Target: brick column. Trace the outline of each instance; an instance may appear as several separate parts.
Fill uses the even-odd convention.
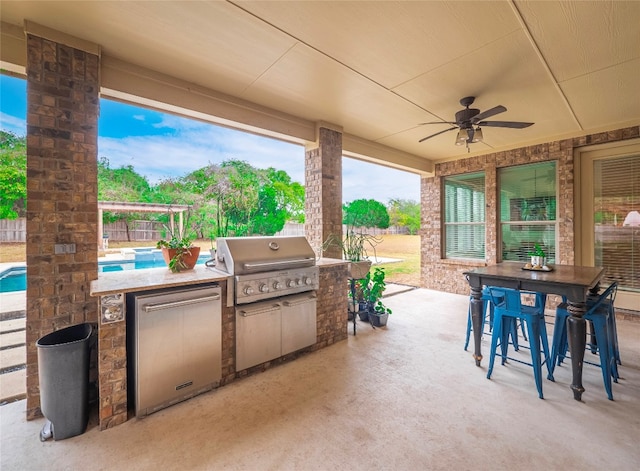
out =
[[[320,125],[317,132],[318,140],[314,148],[307,147],[305,154],[305,233],[314,250],[318,250],[332,233],[342,238],[342,132],[327,128]],[[341,248],[333,246],[324,252],[324,256],[335,258],[342,258]]]
[[[97,121],[99,113],[99,56],[31,34],[27,34],[27,221],[26,239],[27,282],[26,299],[27,384],[27,420],[41,416],[36,341],[42,336],[66,326],[86,322],[97,323],[97,300],[89,296],[90,281],[97,278]],[[56,254],[56,246],[70,250]]]

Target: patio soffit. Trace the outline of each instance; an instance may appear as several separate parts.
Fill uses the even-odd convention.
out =
[[[316,122],[331,122],[343,129],[345,154],[420,173],[431,173],[434,162],[461,158],[640,124],[640,27],[640,2],[501,1],[361,2],[142,2],[88,2],[42,1],[0,2],[2,25],[1,67],[14,72],[26,54],[24,39],[18,37],[27,20],[101,48],[103,96],[130,101],[300,143],[313,142]],[[474,106],[482,111],[502,104],[509,110],[492,119],[535,122],[527,129],[484,128],[484,141],[470,146],[454,146],[455,132],[447,132],[419,144],[418,139],[448,128],[463,96],[477,96]],[[434,120],[443,124],[419,126]]]

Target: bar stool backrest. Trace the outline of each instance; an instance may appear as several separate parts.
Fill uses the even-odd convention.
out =
[[[600,308],[603,304],[607,303],[608,306],[613,306],[617,292],[618,284],[617,282],[613,282],[602,294],[597,297],[594,303],[590,306],[588,306],[587,314],[594,312]]]
[[[506,288],[488,287],[492,302],[496,307],[510,311],[521,311],[521,304],[520,291],[514,289]]]

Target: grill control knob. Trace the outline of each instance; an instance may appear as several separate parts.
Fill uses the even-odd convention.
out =
[[[243,291],[245,295],[250,295],[254,294],[254,289],[250,286],[246,286]]]
[[[296,284],[294,280],[288,279],[286,283],[286,286],[290,288],[296,286]]]
[[[265,293],[269,292],[269,286],[265,283],[264,283],[259,286],[259,290],[261,293]]]
[[[307,276],[303,277],[303,284],[307,285],[311,285],[313,282],[313,280],[309,277],[305,277]]]
[[[283,284],[278,281],[277,281],[273,283],[273,289],[276,290],[281,289]]]
[[[296,279],[295,282],[295,286],[300,286],[301,282],[301,280],[300,279]]]

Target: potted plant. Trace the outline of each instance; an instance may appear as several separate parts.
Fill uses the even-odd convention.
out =
[[[533,250],[527,254],[531,257],[531,264],[532,268],[536,269],[540,269],[546,266],[546,254],[542,248],[540,244],[536,243]]]
[[[196,231],[189,226],[190,214],[188,211],[187,215],[183,228],[173,229],[165,224],[166,238],[157,242],[156,247],[162,250],[163,257],[169,268],[174,273],[186,270],[193,269],[197,262],[200,252],[200,247],[192,245],[196,235]]]
[[[353,280],[363,279],[369,271],[372,263],[368,258],[368,249],[372,250],[375,257],[375,247],[381,240],[370,234],[361,233],[357,233],[349,229],[342,239],[333,234],[324,242],[322,249],[323,251],[330,247],[335,246],[340,247],[343,254],[344,259],[349,261],[349,277]]]
[[[363,298],[367,305],[366,311],[369,322],[374,326],[380,327],[387,324],[388,317],[393,311],[385,306],[382,300],[382,295],[386,286],[384,268],[376,267],[373,272],[368,272],[362,284]]]

